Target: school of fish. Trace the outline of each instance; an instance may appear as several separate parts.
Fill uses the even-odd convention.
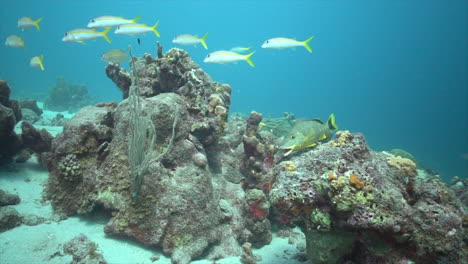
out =
[[[151,26],[138,22],[142,16],[138,16],[132,19],[129,19],[118,16],[101,16],[90,20],[86,27],[77,28],[65,32],[62,38],[62,42],[74,42],[82,44],[86,44],[86,40],[95,40],[101,37],[109,43],[113,43],[108,35],[112,27],[115,27],[114,34],[134,36],[151,32],[160,37],[158,29],[159,21],[157,21]],[[255,67],[251,57],[256,51],[251,51],[251,47],[234,47],[229,50],[219,50],[209,53],[203,61],[207,63],[223,64],[241,61],[246,61],[250,66]],[[309,42],[315,37],[313,36],[304,41],[299,41],[293,38],[276,37],[266,40],[261,46],[261,48],[268,49],[283,49],[299,47],[304,47],[307,51],[312,52]],[[206,40],[209,33],[205,33],[202,37],[190,34],[181,34],[174,37],[172,43],[179,45],[185,45],[194,46],[201,44],[205,49],[209,49]],[[125,61],[126,55],[124,51],[120,49],[110,49],[101,56],[101,60],[111,63],[121,63]],[[18,20],[18,28],[22,31],[35,27],[37,31],[41,31],[39,23],[43,20],[42,16],[34,21],[31,17],[23,17]],[[25,42],[22,37],[15,35],[11,35],[6,38],[5,46],[13,48],[25,48]],[[45,69],[43,62],[44,55],[34,56],[30,61],[30,66],[36,68]],[[140,43],[140,38],[137,42]]]

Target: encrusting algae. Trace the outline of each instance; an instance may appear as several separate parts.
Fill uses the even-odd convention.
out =
[[[357,176],[355,174],[351,174],[349,180],[350,184],[354,186],[354,187],[358,189],[362,189],[363,185],[364,187],[364,182],[359,180]]]

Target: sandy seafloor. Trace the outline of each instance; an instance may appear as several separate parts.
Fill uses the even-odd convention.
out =
[[[85,217],[76,216],[60,221],[58,216],[54,214],[50,203],[44,200],[42,194],[48,178],[48,172],[38,164],[37,159],[32,157],[28,162],[15,164],[0,169],[0,188],[8,193],[20,195],[21,203],[11,206],[17,210],[22,217],[30,214],[47,219],[45,223],[34,226],[22,225],[4,232],[0,234],[0,264],[7,264],[39,264],[44,263],[59,264],[70,263],[73,258],[69,255],[50,257],[58,252],[62,252],[63,244],[82,233],[99,245],[99,250],[110,264],[138,264],[151,263],[162,264],[171,263],[170,258],[164,256],[161,251],[147,248],[131,240],[126,240],[108,236],[104,232],[104,226],[108,219],[102,216],[97,215]],[[294,258],[299,253],[295,245],[289,244],[287,239],[278,237],[274,234],[273,240],[269,245],[253,250],[255,255],[261,258],[257,263],[264,264],[295,264],[304,263]],[[238,256],[214,261],[210,260],[193,260],[193,264],[210,264],[214,263],[221,264],[241,263]],[[63,127],[34,126],[38,129],[45,128],[54,136],[62,131]],[[44,111],[43,118],[52,119],[58,112]],[[150,257],[159,256],[159,260],[153,262]],[[16,127],[16,132],[21,134],[19,122]],[[73,115],[64,112],[65,117],[69,118]]]

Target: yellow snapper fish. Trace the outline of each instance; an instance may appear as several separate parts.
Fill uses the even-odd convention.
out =
[[[5,46],[6,45],[8,47],[18,48],[22,48],[25,47],[25,44],[22,38],[18,36],[14,35],[12,35],[6,38]]]
[[[121,17],[113,16],[100,16],[89,21],[87,25],[88,28],[93,28],[110,27],[114,27],[122,25],[135,23],[143,16],[138,16],[132,19],[126,19]]]
[[[230,51],[240,54],[244,54],[250,51],[251,48],[249,47],[234,47],[230,49]]]
[[[312,54],[312,50],[308,43],[316,36],[313,36],[308,39],[304,41],[298,41],[294,39],[280,37],[267,40],[263,43],[261,47],[263,48],[270,49],[282,49],[298,47],[302,46],[306,48]]]
[[[32,58],[31,58],[30,62],[30,66],[33,68],[40,68],[43,72],[44,70],[43,60],[44,56],[42,55],[38,56],[36,56]]]
[[[149,32],[154,32],[156,36],[160,37],[160,33],[158,32],[157,27],[159,23],[159,21],[157,21],[152,27],[148,26],[145,24],[131,23],[133,24],[125,24],[117,27],[117,28],[114,32],[115,34],[124,35],[130,35],[143,34]]]
[[[104,31],[96,31],[95,29],[81,28],[69,31],[65,33],[63,38],[62,41],[67,42],[77,42],[83,44],[85,40],[93,40],[98,38],[99,37],[103,37],[107,42],[111,43],[111,41],[106,34],[110,31],[111,27],[107,27]]]
[[[314,146],[318,143],[317,142],[328,140],[332,136],[332,131],[338,129],[338,126],[336,125],[335,118],[334,114],[332,113],[326,123],[319,119],[316,119],[299,121],[294,125],[286,139],[286,141],[280,148],[286,150],[284,157],[288,155],[293,151]]]
[[[207,33],[201,38],[200,38],[196,35],[185,34],[179,35],[174,38],[172,42],[176,44],[183,45],[196,45],[201,43],[205,49],[208,49],[206,42],[206,39],[208,35],[208,33]]]
[[[29,28],[36,27],[37,30],[40,31],[39,21],[40,23],[43,18],[44,17],[41,17],[35,21],[28,17],[22,17],[22,18],[18,20],[18,25],[17,25],[22,31]]]
[[[232,62],[245,61],[250,65],[250,66],[255,67],[255,66],[250,57],[255,53],[255,51],[250,53],[251,54],[244,55],[233,52],[231,51],[221,50],[208,54],[204,60],[205,63],[212,63],[223,64]]]
[[[121,49],[112,49],[101,55],[101,59],[104,61],[112,63],[120,63],[125,61],[127,54]]]

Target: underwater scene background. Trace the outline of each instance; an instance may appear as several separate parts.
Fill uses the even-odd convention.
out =
[[[2,1],[0,32],[5,44],[0,49],[0,263],[120,263],[224,264],[383,263],[468,263],[468,97],[468,2],[459,0],[441,1],[334,1],[265,1],[193,1],[164,0],[154,1]],[[113,27],[92,29],[85,27],[113,20]]]
[[[428,167],[440,172],[441,176],[447,179],[453,176],[466,177],[468,172],[467,81],[467,2],[462,0],[442,1],[277,1],[184,1],[8,1],[2,2],[0,32],[2,39],[14,33],[24,38],[26,47],[22,49],[1,48],[0,77],[8,81],[15,97],[44,97],[59,75],[68,80],[87,85],[90,93],[98,101],[122,100],[120,93],[104,73],[105,62],[100,60],[100,55],[112,48],[126,49],[130,43],[136,56],[156,52],[156,40],[167,49],[178,46],[171,41],[177,35],[185,33],[202,35],[209,31],[207,51],[201,46],[181,46],[215,80],[228,83],[233,87],[231,113],[257,111],[268,117],[280,117],[285,112],[290,112],[301,118],[327,117],[333,112],[341,129],[363,132],[372,148],[379,150],[405,149]],[[60,41],[65,31],[85,26],[91,18],[113,13],[130,19],[142,14],[140,22],[152,25],[158,20],[161,39],[150,33],[139,37],[142,43],[137,45],[137,37],[109,34],[112,45],[100,38],[83,45]],[[225,65],[203,63],[203,58],[210,52],[236,46],[252,47],[256,53],[251,57],[257,67],[252,68],[244,62]],[[311,55],[302,47],[292,50],[264,50],[259,47],[266,39],[281,36],[305,40],[312,35],[316,35],[310,44],[314,51]],[[42,17],[41,32],[33,29],[22,32],[16,27],[17,20],[23,16]],[[28,64],[30,58],[43,53],[46,71],[30,68]]]

